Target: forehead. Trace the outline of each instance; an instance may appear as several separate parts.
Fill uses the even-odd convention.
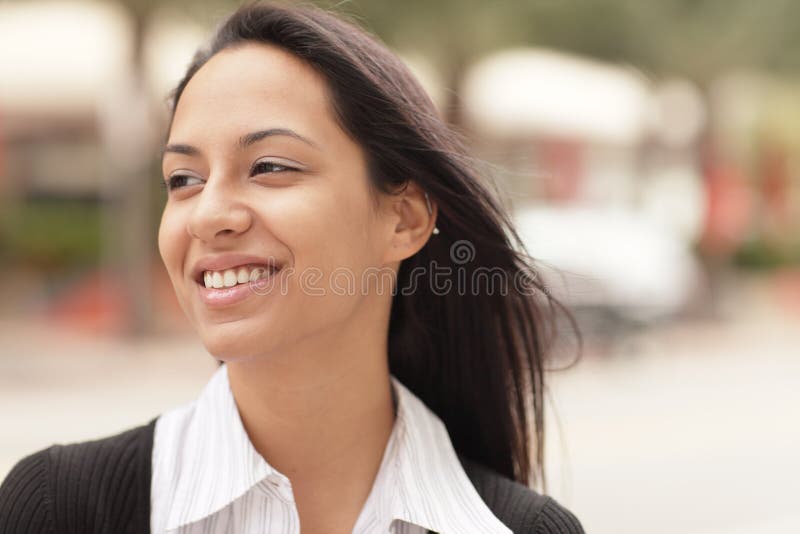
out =
[[[289,127],[304,132],[314,139],[322,140],[331,135],[340,135],[339,128],[330,111],[327,87],[324,78],[311,67],[295,56],[275,46],[256,43],[248,43],[219,52],[203,65],[187,84],[178,102],[173,119],[170,138],[174,140],[187,140],[198,137],[239,137],[242,133],[270,127]]]

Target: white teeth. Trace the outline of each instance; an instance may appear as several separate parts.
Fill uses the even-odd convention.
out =
[[[245,283],[249,281],[249,270],[245,267],[240,267],[237,272],[237,282],[241,284],[241,283]]]
[[[233,269],[228,269],[224,271],[204,271],[203,276],[203,283],[206,288],[229,288],[238,284],[242,284],[255,281],[266,276],[269,273],[274,272],[273,268],[268,269],[263,266],[243,266]]]
[[[212,273],[212,285],[213,287],[218,289],[223,287],[224,283],[223,282],[223,275],[216,271]]]
[[[231,269],[224,271],[223,276],[224,286],[227,288],[235,286],[237,283],[237,276],[235,271]]]
[[[250,282],[254,282],[263,276],[263,275],[266,271],[266,269],[262,268],[257,268],[250,272],[249,279]]]

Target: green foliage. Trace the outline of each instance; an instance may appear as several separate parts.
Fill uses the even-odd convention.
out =
[[[758,239],[746,243],[742,246],[737,251],[733,259],[734,264],[741,267],[756,270],[768,270],[791,265],[796,265],[800,264],[800,245],[797,245],[793,248],[774,244],[762,239]]]
[[[405,0],[400,10],[395,0],[359,0],[338,3],[345,11],[357,14],[391,44],[415,45],[436,56],[455,54],[471,56],[508,45],[534,45],[557,48],[606,60],[628,63],[655,74],[682,74],[703,82],[729,68],[750,67],[790,71],[800,70],[800,32],[796,31],[796,21],[800,19],[800,3],[793,0],[767,0],[759,3],[748,0],[520,0],[487,1],[483,0]]]
[[[304,0],[298,3],[311,3],[346,14],[377,34],[390,45],[404,49],[413,48],[434,58],[445,71],[501,47],[523,45],[552,47],[606,60],[627,63],[657,75],[684,75],[703,83],[725,70],[738,67],[751,67],[792,72],[800,71],[800,36],[795,21],[800,19],[800,2],[793,0],[623,0],[367,0]],[[123,0],[122,4],[141,22],[165,8],[188,14],[211,29],[221,18],[243,2],[231,0],[207,0],[200,2],[185,0]]]
[[[42,269],[84,266],[98,261],[100,254],[102,237],[101,224],[101,213],[99,204],[82,201],[60,200],[36,200],[18,204],[4,212],[0,222],[0,246],[4,261]]]

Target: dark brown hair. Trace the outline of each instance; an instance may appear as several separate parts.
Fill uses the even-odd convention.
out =
[[[412,178],[438,206],[437,227],[441,230],[416,254],[401,263],[391,310],[388,345],[390,371],[443,420],[457,452],[525,485],[538,481],[545,487],[543,463],[544,429],[543,404],[545,360],[553,337],[556,311],[567,311],[546,292],[491,180],[485,179],[478,162],[469,157],[465,142],[443,121],[431,99],[405,65],[381,41],[341,15],[310,5],[258,3],[241,7],[218,28],[208,48],[199,51],[173,94],[172,114],[189,80],[213,55],[225,49],[252,42],[278,46],[306,62],[326,79],[334,113],[343,130],[363,148],[374,189],[386,193],[398,193]],[[465,288],[464,280],[497,280],[504,277],[506,290]],[[432,279],[438,265],[438,283]]]

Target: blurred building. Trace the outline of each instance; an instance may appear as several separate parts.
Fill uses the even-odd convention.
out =
[[[0,229],[3,269],[10,310],[76,321],[85,327],[119,331],[145,327],[152,309],[153,288],[164,282],[153,278],[162,274],[154,256],[154,224],[158,203],[157,147],[163,132],[168,88],[175,84],[203,36],[202,30],[186,22],[179,23],[167,13],[154,18],[144,33],[141,50],[137,50],[131,16],[118,4],[91,2],[28,2],[0,4],[0,174],[4,217]]]
[[[701,229],[704,213],[703,187],[696,147],[705,120],[703,103],[689,83],[675,81],[659,87],[634,70],[553,51],[529,48],[501,51],[478,62],[470,69],[463,89],[469,126],[485,156],[501,163],[501,175],[513,196],[520,230],[532,255],[550,268],[545,271],[552,289],[572,306],[643,321],[673,315],[686,308],[703,282],[691,248]]]

